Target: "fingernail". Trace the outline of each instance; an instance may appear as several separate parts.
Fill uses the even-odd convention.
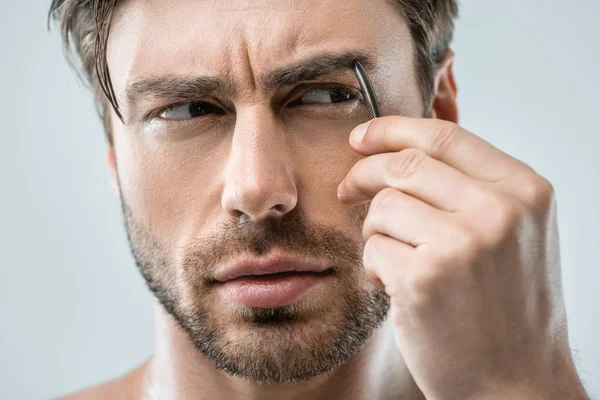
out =
[[[371,122],[372,121],[368,121],[368,122],[361,124],[354,128],[354,129],[351,133],[350,138],[350,142],[354,145],[359,145],[362,141],[369,126]]]

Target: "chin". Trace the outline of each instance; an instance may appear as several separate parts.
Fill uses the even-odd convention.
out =
[[[262,384],[278,384],[300,382],[330,372],[346,362],[359,351],[374,331],[386,319],[389,308],[389,297],[372,286],[368,289],[341,291],[342,285],[332,283],[323,286],[323,290],[308,294],[292,304],[269,308],[251,307],[235,303],[223,303],[223,299],[212,294],[212,301],[204,299],[204,306],[176,315],[176,319],[188,335],[195,348],[217,368],[233,376]]]

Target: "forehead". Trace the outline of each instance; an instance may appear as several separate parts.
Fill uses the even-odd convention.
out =
[[[402,68],[409,68],[412,64],[412,46],[408,29],[402,17],[388,0],[252,0],[127,0],[120,4],[114,16],[109,39],[107,56],[115,91],[120,98],[127,83],[137,78],[165,74],[198,75],[227,75],[235,78],[236,84],[252,86],[252,81],[257,75],[318,52],[337,50],[363,50],[374,53],[383,68],[386,63]]]

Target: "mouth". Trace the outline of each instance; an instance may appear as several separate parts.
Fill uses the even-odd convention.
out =
[[[303,262],[299,260],[281,257],[271,257],[264,259],[250,259],[233,265],[219,272],[215,281],[216,287],[220,295],[228,301],[249,307],[266,308],[278,307],[292,304],[298,301],[309,292],[311,288],[323,283],[327,278],[334,274],[333,268],[319,264]]]

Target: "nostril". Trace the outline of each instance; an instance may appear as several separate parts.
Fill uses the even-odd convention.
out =
[[[272,210],[274,210],[281,213],[285,213],[286,211],[286,207],[282,204],[278,204],[274,206],[273,205]]]
[[[232,211],[231,209],[231,214],[232,214],[234,218],[240,219],[245,215],[246,215],[245,213],[239,210],[235,209],[233,209]]]
[[[254,183],[245,181],[233,180],[231,184],[227,184],[224,188],[221,200],[221,206],[229,215],[239,220],[248,220],[258,221],[270,217],[281,217],[289,212],[297,206],[297,198],[295,185],[288,187],[284,187],[280,184],[274,185],[269,181]]]

